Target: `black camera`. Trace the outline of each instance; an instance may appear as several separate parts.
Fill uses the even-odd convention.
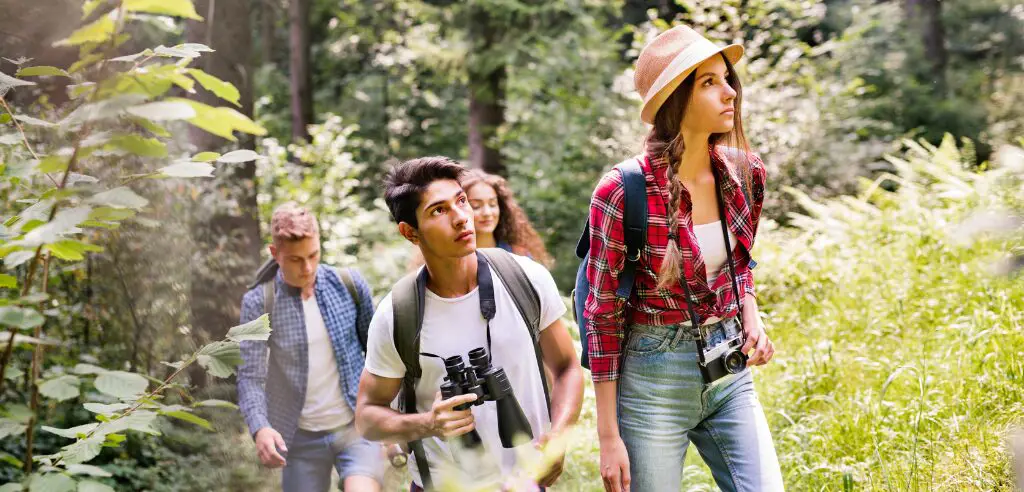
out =
[[[748,356],[742,353],[741,349],[744,343],[742,332],[710,348],[705,347],[702,342],[699,348],[702,352],[700,367],[705,382],[709,384],[727,375],[741,373],[747,366]]]
[[[499,435],[503,447],[510,448],[533,439],[531,426],[515,395],[504,369],[492,367],[487,350],[482,347],[471,350],[468,355],[470,366],[465,368],[463,358],[457,355],[444,359],[447,374],[440,388],[444,400],[463,394],[477,394],[477,399],[473,402],[457,406],[455,410],[465,410],[476,405],[481,405],[486,401],[494,401],[497,406]],[[483,442],[475,429],[461,436],[464,447],[469,448],[478,446]]]

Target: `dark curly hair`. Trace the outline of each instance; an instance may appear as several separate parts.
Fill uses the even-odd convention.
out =
[[[549,268],[553,265],[553,259],[547,251],[540,237],[529,221],[525,213],[516,201],[505,179],[499,176],[490,174],[475,169],[469,171],[460,179],[463,189],[468,190],[476,184],[483,183],[493,187],[498,198],[499,221],[494,233],[496,243],[505,242],[511,246],[514,253],[530,257]]]

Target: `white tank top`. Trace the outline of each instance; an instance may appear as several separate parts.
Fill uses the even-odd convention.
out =
[[[727,253],[722,233],[721,220],[710,223],[699,225],[694,225],[693,229],[705,264],[706,269],[707,279],[710,281],[717,277],[721,268],[726,267],[727,257]],[[735,248],[736,242],[736,238],[730,229],[728,233],[730,244],[730,249]]]

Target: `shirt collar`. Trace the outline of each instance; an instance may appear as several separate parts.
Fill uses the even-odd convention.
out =
[[[726,185],[723,189],[726,194],[731,194],[734,190],[739,189],[740,184],[737,177],[732,168],[735,167],[728,164],[725,157],[717,145],[709,145],[709,153],[712,165],[719,176],[727,176]],[[646,157],[648,162],[654,172],[654,175],[661,185],[667,182],[667,178],[668,160],[662,156],[647,152]]]

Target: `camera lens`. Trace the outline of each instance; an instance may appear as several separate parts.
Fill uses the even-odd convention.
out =
[[[726,371],[731,374],[735,374],[740,372],[746,368],[747,356],[737,350],[731,350],[723,356],[723,361]]]

